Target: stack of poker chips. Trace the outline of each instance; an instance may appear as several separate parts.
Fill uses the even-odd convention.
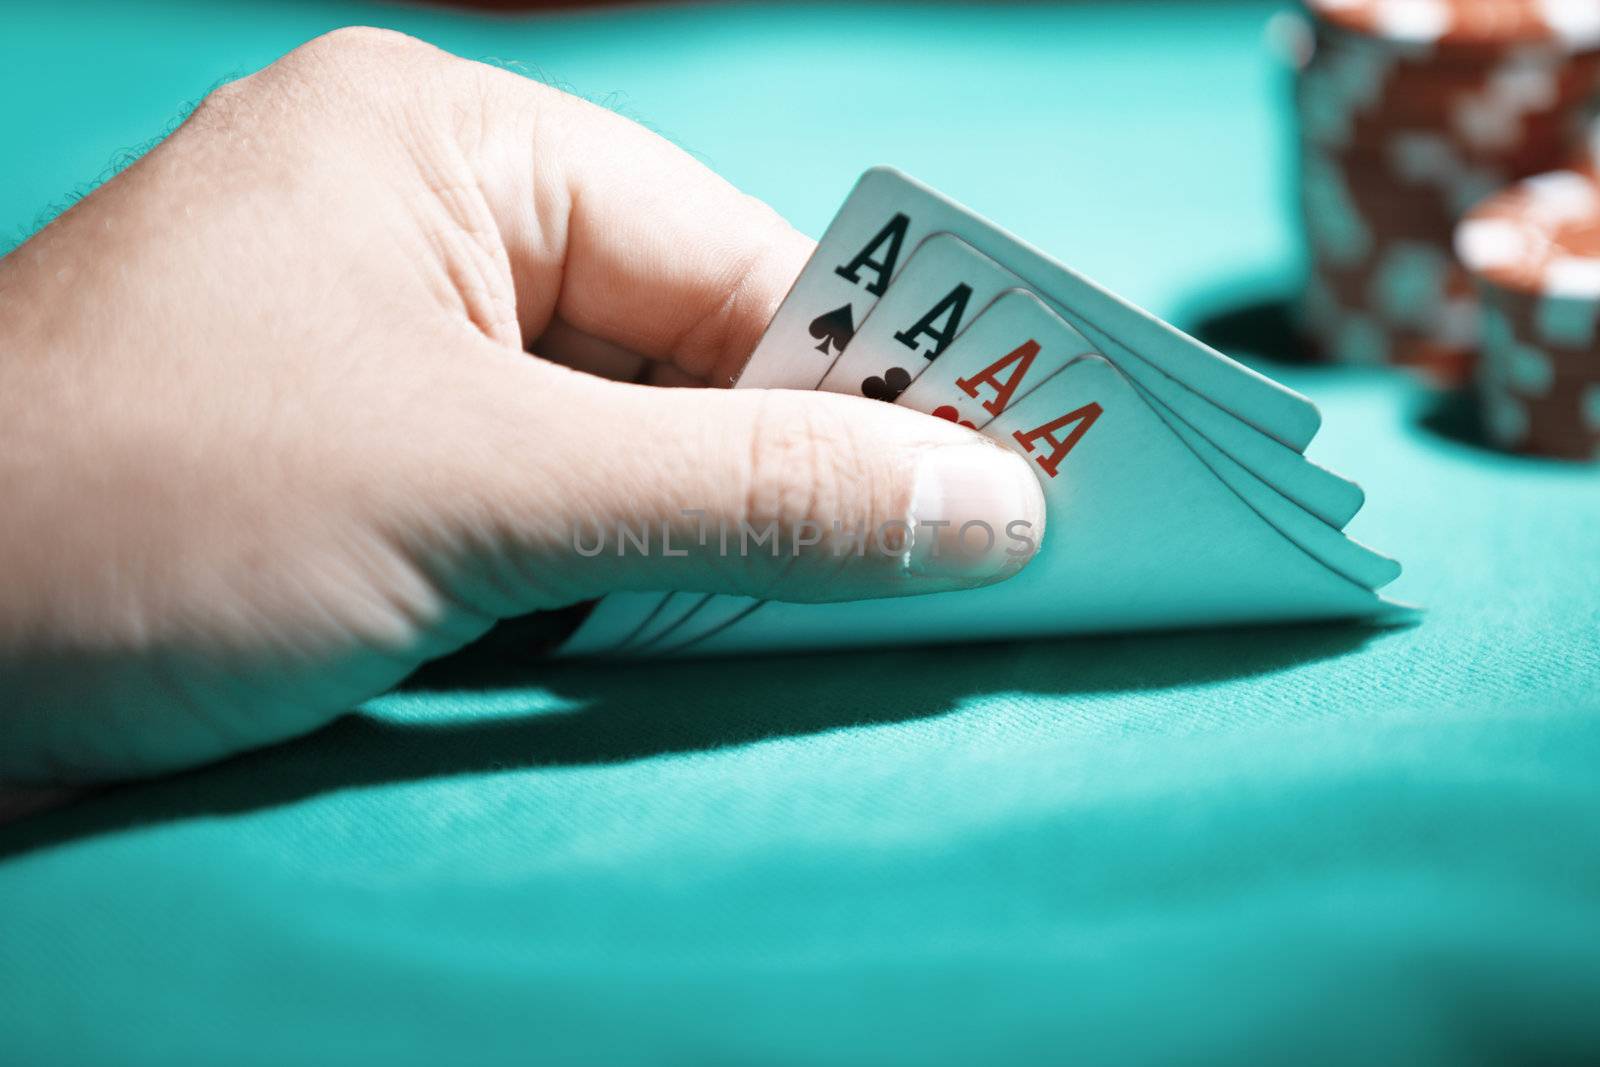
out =
[[[1517,183],[1472,209],[1456,231],[1458,257],[1476,280],[1482,299],[1481,361],[1477,376],[1485,429],[1493,443],[1515,451],[1577,459],[1600,458],[1600,182],[1591,170],[1558,170]]]
[[[1310,17],[1299,49],[1296,94],[1302,166],[1301,199],[1312,269],[1300,311],[1311,342],[1330,360],[1408,366],[1443,384],[1463,383],[1473,371],[1480,327],[1473,284],[1451,252],[1454,225],[1469,208],[1517,179],[1565,165],[1585,126],[1600,80],[1600,0],[1304,0]]]

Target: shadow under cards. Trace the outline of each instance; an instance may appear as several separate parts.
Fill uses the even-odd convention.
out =
[[[839,653],[660,662],[530,662],[526,656],[454,657],[423,672],[407,688],[456,692],[531,685],[578,705],[578,710],[553,712],[530,699],[528,711],[455,721],[400,723],[362,714],[348,715],[305,737],[185,773],[97,791],[72,804],[0,828],[0,859],[146,824],[261,810],[337,790],[514,769],[609,764],[868,725],[890,724],[945,715],[974,696],[997,691],[1061,695],[1152,690],[1264,674],[1353,652],[1385,630],[1355,623],[1169,633]]]

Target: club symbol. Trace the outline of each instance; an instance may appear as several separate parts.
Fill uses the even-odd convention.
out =
[[[895,367],[885,371],[881,377],[877,376],[868,377],[861,383],[860,390],[862,395],[871,399],[893,402],[911,384],[911,375],[903,369]]]
[[[825,355],[829,355],[830,344],[837,354],[842,352],[853,336],[855,331],[852,306],[848,304],[820,315],[810,323],[808,330],[812,337],[822,342],[815,349]]]
[[[974,423],[960,418],[960,411],[952,405],[943,405],[934,409],[932,413],[935,417],[951,421],[970,429],[976,430],[977,428]]]

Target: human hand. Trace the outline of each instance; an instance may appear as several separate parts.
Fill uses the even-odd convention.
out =
[[[698,510],[709,524],[878,530],[894,520],[1043,524],[1043,495],[1026,463],[962,427],[858,398],[784,391],[655,388],[651,385],[729,384],[810,251],[810,242],[665,141],[606,111],[501,70],[457,59],[394,33],[355,29],[325,36],[211,95],[173,136],[0,262],[0,692],[0,781],[92,781],[181,767],[308,731],[508,617],[628,589],[683,589],[802,601],[923,593],[1001,580],[1023,565],[1023,558],[836,553],[833,537],[779,555],[724,556],[697,542]],[[687,556],[578,554],[573,531],[611,528],[666,523]]]

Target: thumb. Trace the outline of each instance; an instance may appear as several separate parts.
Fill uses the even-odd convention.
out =
[[[916,594],[989,584],[1013,575],[1030,560],[1044,532],[1045,507],[1041,486],[1024,458],[948,421],[863,398],[782,390],[669,389],[604,381],[530,359],[508,369],[541,380],[500,396],[538,397],[535,411],[496,421],[509,426],[543,425],[537,440],[523,430],[508,448],[518,459],[501,463],[488,507],[499,533],[489,539],[526,581],[517,611],[554,606],[619,590],[678,590],[738,594],[778,600],[829,601]],[[551,405],[566,413],[552,426]]]

